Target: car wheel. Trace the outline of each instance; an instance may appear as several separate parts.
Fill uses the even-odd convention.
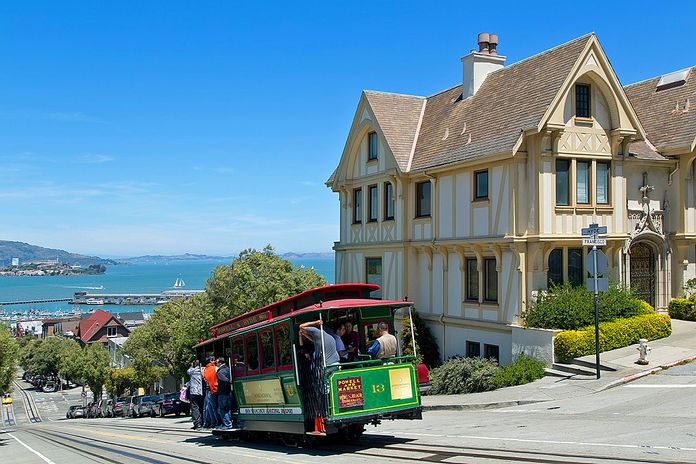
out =
[[[164,411],[163,409],[160,409],[159,413],[159,417],[162,418],[165,416]]]

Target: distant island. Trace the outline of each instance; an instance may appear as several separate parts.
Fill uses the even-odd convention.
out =
[[[17,260],[15,264],[20,265],[30,264],[40,262],[55,262],[67,265],[80,266],[85,268],[91,265],[114,265],[118,263],[114,260],[68,252],[64,250],[58,249],[47,248],[22,242],[0,240],[0,267],[5,267],[12,266],[13,260]]]
[[[148,255],[115,259],[119,264],[168,264],[192,262],[200,262],[229,263],[235,259],[235,256],[221,256],[186,253],[178,255]],[[303,253],[287,252],[279,255],[285,259],[331,259],[335,256],[333,252],[319,252]]]
[[[334,252],[316,252],[302,253],[288,252],[280,255],[283,259],[334,259]]]
[[[104,274],[106,270],[106,266],[102,264],[92,264],[85,268],[78,265],[73,265],[65,264],[54,261],[45,261],[43,262],[32,262],[32,263],[0,268],[0,277],[42,276],[65,276],[88,275],[93,275]]]

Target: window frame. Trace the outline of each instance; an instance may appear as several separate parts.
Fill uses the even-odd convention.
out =
[[[108,326],[106,327],[107,331],[107,338],[111,338],[119,336],[118,335],[118,327],[114,326]],[[110,334],[111,331],[113,331],[113,334]]]
[[[466,340],[465,347],[465,354],[467,358],[473,358],[477,357],[480,358],[481,356],[481,342],[477,341],[470,340]],[[473,351],[477,351],[475,355],[471,353]],[[478,347],[474,350],[472,349],[474,346]]]
[[[415,217],[416,219],[423,218],[428,218],[432,217],[432,183],[428,180],[424,181],[415,183],[415,208],[416,206]],[[425,191],[420,189],[426,185],[424,184],[428,184],[428,211],[425,215],[422,210],[422,204],[420,199],[422,191],[423,192]]]
[[[480,201],[489,199],[489,173],[487,169],[480,170],[474,171],[474,192],[473,190],[474,201]],[[486,185],[485,194],[480,196],[478,191],[479,189],[479,175],[485,174],[486,181]]]
[[[583,119],[590,119],[592,116],[592,107],[591,86],[590,84],[582,83],[575,83],[575,117]],[[580,99],[586,97],[586,106],[584,100],[582,106],[587,112],[585,116],[585,114],[579,115]],[[586,89],[586,95],[581,95],[580,89]]]
[[[368,162],[378,160],[378,139],[376,131],[372,131],[367,134],[367,158]]]
[[[379,217],[379,190],[377,184],[372,184],[374,185],[369,185],[367,189],[368,193],[368,213],[367,222],[370,223],[377,222]],[[373,201],[373,192],[375,193],[374,203]],[[374,207],[374,217],[372,216]]]
[[[572,168],[572,160],[567,158],[556,158],[555,163],[555,185],[556,189],[555,196],[555,202],[556,206],[571,206],[571,198],[572,184],[571,180]],[[559,188],[558,190],[559,180],[558,174],[559,172],[559,164],[565,164],[566,166],[566,195],[565,203],[559,203]]]
[[[566,253],[567,282],[571,285],[576,286],[580,286],[584,285],[585,281],[585,271],[584,264],[585,256],[583,248],[568,247]],[[579,271],[580,281],[578,282],[574,281],[571,277],[571,257],[570,259],[571,252],[579,252],[579,263],[580,267]]]
[[[261,358],[259,346],[259,337],[257,332],[251,332],[244,335],[245,364],[246,376],[255,375],[259,375],[261,371]],[[249,362],[248,343],[248,339],[252,337],[256,337],[257,360],[258,364],[257,369],[254,370],[250,369]]]
[[[384,206],[383,221],[394,220],[395,216],[394,185],[390,182],[384,182]],[[390,205],[392,214],[390,216],[389,214]]]
[[[611,161],[606,161],[594,160],[595,180],[595,204],[599,206],[606,206],[611,205]],[[604,193],[606,201],[600,202],[599,199],[600,197],[598,189],[599,185],[599,179],[603,177],[606,182],[605,189]],[[605,176],[600,177],[598,170],[598,167],[601,165],[606,166]]]
[[[575,161],[575,199],[576,205],[580,205],[583,207],[585,207],[593,205],[592,187],[592,166],[594,160],[583,159],[579,159]],[[578,194],[580,174],[579,176],[580,171],[579,164],[587,165],[586,174],[587,172],[586,187],[587,201],[583,202],[579,201]]]
[[[353,224],[362,224],[362,187],[358,188],[353,188]]]
[[[547,270],[547,288],[551,288],[552,284],[561,285],[565,282],[564,273],[564,256],[563,248],[553,248],[548,256],[547,263],[548,272]],[[553,256],[557,256],[559,260],[558,261],[558,265],[553,267],[557,267],[560,273],[554,272],[555,274],[560,275],[560,280],[551,280],[551,260]]]
[[[465,279],[466,277],[465,286],[465,291],[466,301],[473,302],[479,302],[481,288],[480,283],[477,258],[465,258],[465,272],[466,270]],[[471,274],[476,280],[476,294],[474,298],[471,294],[471,287],[469,278]],[[474,271],[470,273],[470,263],[474,263]]]
[[[293,366],[294,360],[292,352],[293,348],[292,337],[292,331],[288,322],[284,322],[276,325],[273,329],[274,342],[276,357],[276,366],[278,371],[285,371],[292,370]],[[289,364],[281,364],[281,357],[279,339],[278,332],[284,328],[287,329],[287,333],[289,342]]]
[[[276,348],[273,330],[270,326],[262,329],[258,331],[258,337],[257,344],[259,348],[259,352],[260,356],[259,365],[261,373],[271,373],[276,371]],[[266,355],[263,349],[262,350],[263,344],[261,338],[266,333],[270,335],[270,339],[272,350],[273,366],[269,367],[263,367],[266,359]]]
[[[232,365],[232,372],[233,378],[242,377],[246,377],[246,365],[247,367],[246,358],[246,344],[243,336],[236,336],[232,338],[231,342],[232,352],[232,359],[235,361]],[[236,366],[235,352],[234,348],[236,342],[241,342],[242,346],[242,353],[243,359],[241,360],[243,367],[240,372],[237,371]]]
[[[490,360],[495,358],[496,362],[496,363],[500,364],[500,349],[499,345],[484,343],[483,346],[483,357]],[[490,350],[492,350],[493,348],[497,352],[497,356],[491,356]]]
[[[379,284],[380,288],[377,290],[370,292],[370,298],[377,298],[381,299],[383,292],[382,288],[384,280],[384,268],[383,266],[384,262],[382,256],[365,256],[365,282],[369,284],[368,279],[370,275],[377,275],[369,273],[370,263],[371,260],[378,260],[379,262],[380,274],[379,272],[380,280]]]
[[[499,288],[498,281],[499,277],[497,267],[497,262],[496,258],[484,258],[483,262],[484,266],[483,272],[484,276],[484,301],[488,303],[498,303],[499,299]],[[492,265],[495,276],[494,282],[495,288],[495,299],[489,298],[489,266]]]

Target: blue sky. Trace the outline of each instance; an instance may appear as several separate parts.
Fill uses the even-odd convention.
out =
[[[499,52],[511,63],[594,30],[624,85],[696,64],[693,29],[695,2],[419,2],[353,1],[337,2],[125,1],[113,2],[3,2],[0,8],[0,50],[3,66],[0,83],[0,239],[17,240],[91,254],[121,256],[151,253],[184,253],[232,254],[246,247],[261,247],[270,242],[280,251],[329,251],[338,236],[338,199],[324,184],[338,161],[362,88],[427,95],[456,84],[461,78],[460,57],[476,46],[476,34],[482,30],[500,34]]]

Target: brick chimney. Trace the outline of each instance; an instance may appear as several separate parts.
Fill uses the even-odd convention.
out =
[[[489,73],[503,68],[506,57],[497,54],[498,37],[497,34],[484,33],[478,33],[478,51],[473,50],[467,55],[461,58],[463,66],[463,98],[467,98],[474,95],[478,90]]]

